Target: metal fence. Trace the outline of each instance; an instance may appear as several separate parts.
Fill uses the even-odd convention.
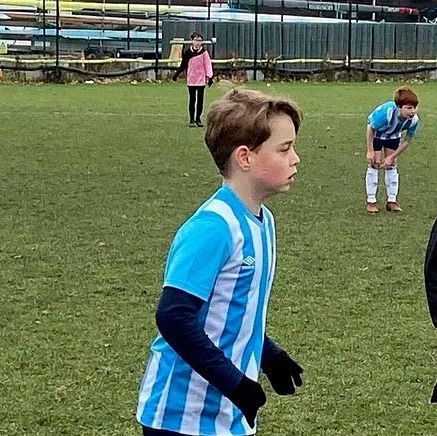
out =
[[[178,37],[186,37],[194,30],[201,32],[205,39],[217,38],[217,43],[211,48],[213,57],[218,66],[227,64],[219,62],[234,59],[236,63],[246,64],[248,68],[262,68],[266,66],[277,70],[299,72],[322,70],[332,65],[349,69],[364,69],[377,72],[398,73],[437,69],[437,26],[430,24],[404,23],[372,23],[348,21],[344,23],[275,23],[265,22],[256,24],[259,31],[255,32],[255,23],[201,22],[182,22],[168,21],[163,23],[163,55],[168,57],[171,39]]]

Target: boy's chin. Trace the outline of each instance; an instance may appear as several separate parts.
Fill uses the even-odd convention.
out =
[[[290,182],[279,186],[271,186],[270,189],[267,190],[268,194],[267,193],[266,198],[270,197],[277,194],[284,193],[288,192],[290,189],[292,185],[292,183]]]
[[[278,187],[277,193],[284,193],[289,191],[293,184],[294,183],[290,182],[285,185],[284,185],[279,188]]]

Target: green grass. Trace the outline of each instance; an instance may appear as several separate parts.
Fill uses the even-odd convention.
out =
[[[0,90],[0,227],[0,435],[82,435],[86,436],[139,435],[135,420],[137,390],[150,343],[155,335],[154,312],[159,293],[166,253],[176,229],[221,182],[202,141],[202,129],[187,129],[186,92],[183,84],[121,85],[98,86],[1,85]],[[306,84],[258,83],[252,87],[294,98],[302,107],[305,117],[298,143],[301,165],[298,182],[291,192],[268,202],[276,215],[278,235],[278,268],[269,313],[269,333],[304,365],[306,384],[293,398],[276,397],[263,378],[269,401],[261,413],[259,435],[361,435],[435,435],[435,408],[427,403],[436,374],[436,340],[427,312],[422,276],[422,265],[428,233],[436,213],[437,143],[435,137],[437,89],[433,83],[415,84],[421,100],[420,114],[422,122],[419,138],[400,159],[402,216],[383,213],[373,217],[364,214],[364,135],[366,114],[377,104],[389,98],[397,84]],[[223,94],[219,86],[207,91],[208,103]]]

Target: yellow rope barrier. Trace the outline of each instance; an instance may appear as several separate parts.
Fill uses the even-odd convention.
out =
[[[114,58],[92,59],[71,58],[61,57],[59,63],[68,64],[102,64],[125,63],[133,63],[153,66],[157,62],[153,59],[131,58]],[[346,64],[347,60],[317,58],[311,59],[299,58],[301,59],[282,59],[278,60],[272,59],[267,59],[257,60],[261,64],[269,64],[273,65],[290,64],[301,64],[320,63],[338,65]],[[350,63],[359,64],[379,63],[382,64],[436,64],[437,68],[437,59],[352,59]],[[56,58],[28,58],[0,56],[0,63],[27,64],[55,64]],[[252,64],[254,59],[240,58],[231,58],[229,59],[217,59],[211,60],[215,64]],[[174,65],[178,63],[178,60],[172,59],[160,59],[158,62],[159,65]]]
[[[106,3],[71,1],[60,1],[60,11],[79,11],[84,9],[105,10],[106,12],[111,11],[127,11],[127,3]],[[43,0],[3,0],[0,2],[4,5],[21,6],[28,6],[43,9]],[[130,3],[130,12],[155,12],[155,5],[151,4],[140,4]],[[164,5],[159,7],[160,13],[170,13],[175,14],[183,12],[184,8],[183,6],[170,6]],[[47,0],[45,3],[46,10],[56,10],[56,2],[53,0]]]

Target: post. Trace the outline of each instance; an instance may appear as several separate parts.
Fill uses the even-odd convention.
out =
[[[43,52],[44,58],[46,55],[46,0],[43,0],[42,4],[43,10]]]
[[[208,5],[207,20],[210,21],[211,17],[211,0],[206,0],[208,1]]]
[[[102,32],[106,31],[105,30],[105,18],[106,10],[106,6],[105,1],[107,0],[103,0],[102,9]]]
[[[159,0],[156,0],[156,4],[155,23],[155,79],[156,81],[158,77],[159,55],[159,4],[160,6]]]
[[[351,47],[352,29],[352,4],[350,0],[349,3],[349,10],[348,29],[348,53],[347,68],[350,74],[351,64],[351,55],[352,51]]]
[[[59,43],[60,29],[60,1],[56,0],[56,44],[55,48],[56,62],[56,70],[55,77],[56,75],[56,80],[59,81],[60,77],[59,63],[60,51]]]
[[[257,62],[258,42],[258,0],[255,0],[255,6],[254,11],[255,15],[254,28],[254,53],[253,72],[254,77],[253,78],[256,82],[257,74]]]
[[[127,50],[130,50],[130,0],[127,0]]]
[[[281,50],[280,55],[283,56],[284,56],[284,10],[285,6],[284,4],[284,0],[281,0]]]

